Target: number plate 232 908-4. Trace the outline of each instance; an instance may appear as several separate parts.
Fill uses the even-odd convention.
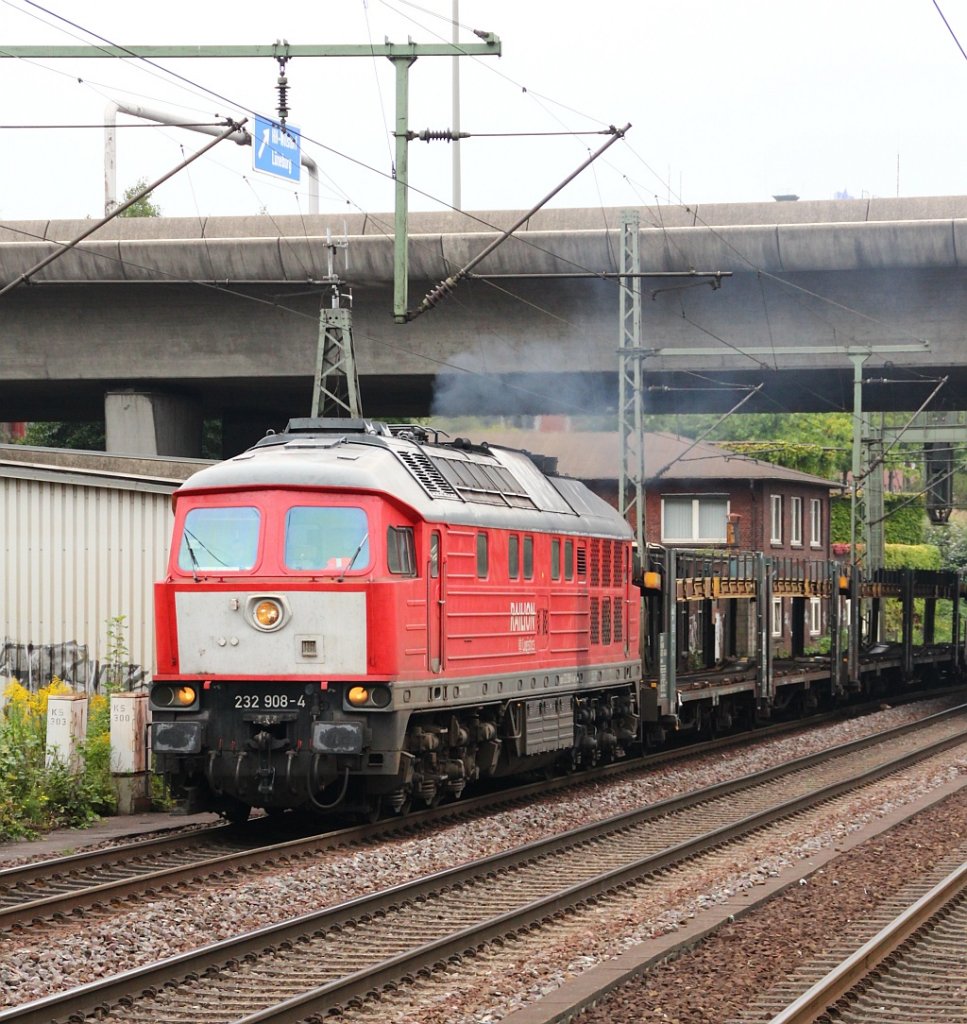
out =
[[[289,693],[274,690],[252,691],[247,691],[232,694],[232,705],[236,710],[249,711],[296,711],[307,706],[305,692]]]

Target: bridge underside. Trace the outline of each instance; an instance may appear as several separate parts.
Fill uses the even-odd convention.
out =
[[[808,223],[809,209],[734,210],[726,227],[642,228],[642,264],[657,275],[641,280],[646,409],[657,413],[726,412],[754,386],[762,388],[742,411],[835,411],[852,409],[855,352],[865,351],[863,405],[868,410],[915,410],[927,400],[940,378],[947,377],[930,408],[964,408],[967,403],[967,291],[960,252],[967,251],[967,199],[946,201],[914,224],[905,205],[878,222]],[[107,394],[132,391],[154,396],[191,422],[220,417],[236,446],[309,411],[321,303],[328,303],[321,224],[308,235],[302,222],[281,238],[253,234],[268,229],[256,218],[241,224],[206,224],[204,237],[181,237],[179,225],[116,225],[130,240],[93,246],[50,265],[52,275],[4,295],[0,341],[0,417],[4,420],[97,420],[104,417]],[[591,229],[597,218],[572,230],[536,230],[499,248],[481,267],[492,277],[465,281],[436,308],[406,325],[394,324],[389,239],[354,237],[354,339],[365,415],[382,418],[470,414],[609,414],[618,408],[619,286],[615,279],[574,277],[575,268],[612,273],[620,234],[612,227]],[[412,237],[410,307],[445,275],[481,249],[490,236],[446,232]],[[6,240],[0,228],[0,255],[8,281],[51,245]],[[728,272],[715,289],[700,279],[662,278],[658,272],[687,273],[691,270]],[[828,217],[874,216],[866,206],[840,205]],[[50,237],[71,237],[72,226],[47,226]],[[789,224],[762,220],[776,213],[801,219]]]
[[[366,416],[386,420],[437,415],[537,415],[541,414],[604,415],[617,413],[618,377],[613,373],[551,373],[475,376],[470,387],[461,375],[362,375],[359,380]],[[0,383],[0,403],[4,421],[36,420],[103,421],[105,393],[126,390],[170,395],[198,402],[204,418],[224,418],[246,413],[257,417],[259,428],[280,428],[288,417],[309,415],[312,383],[307,377],[236,377],[226,378],[160,379],[56,380]],[[730,372],[727,378],[735,387],[705,391],[696,387],[693,373],[656,372],[648,377],[649,386],[659,389],[647,396],[648,410],[656,414],[725,413],[739,402],[749,387],[765,384],[759,394],[742,406],[742,412],[850,412],[853,398],[852,371],[816,370],[812,371]],[[967,367],[921,367],[912,377],[904,367],[889,370],[898,386],[865,387],[863,400],[866,411],[911,411],[910,388],[928,395],[934,382],[947,375],[946,398],[938,394],[930,409],[964,409],[967,392]],[[575,396],[575,400],[554,400],[554,396]]]

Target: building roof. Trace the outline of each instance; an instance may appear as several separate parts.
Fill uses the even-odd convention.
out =
[[[0,444],[0,460],[4,463],[21,463],[53,469],[136,478],[143,477],[180,483],[200,468],[211,464],[211,460],[158,456],[130,455],[70,449],[49,448],[16,444]]]
[[[666,432],[647,432],[645,436],[645,463],[646,483],[722,480],[771,480],[816,487],[839,488],[841,483],[734,453],[716,444],[695,441]],[[542,431],[484,427],[469,432],[473,441],[520,449],[557,458],[559,472],[583,480],[618,480],[620,464],[620,440],[618,432],[566,431]]]

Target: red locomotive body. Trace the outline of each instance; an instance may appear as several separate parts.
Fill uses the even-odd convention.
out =
[[[433,442],[416,427],[400,433],[365,421],[304,420],[228,462],[201,471],[176,492],[174,540],[167,579],[156,586],[157,671],[152,688],[153,746],[174,793],[189,805],[243,817],[252,806],[376,811],[458,795],[473,780],[556,764],[578,765],[618,756],[638,735],[639,591],[632,581],[632,532],[616,512],[576,481],[543,473],[524,452]]]

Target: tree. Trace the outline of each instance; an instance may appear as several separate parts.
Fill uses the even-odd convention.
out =
[[[153,192],[148,192],[120,214],[121,217],[160,217],[162,213],[161,208],[150,201]],[[125,190],[123,198],[123,202],[129,201],[146,187],[147,183],[145,179],[141,178],[136,183]]]
[[[85,422],[36,421],[29,423],[22,443],[26,445],[49,448],[64,448],[97,451],[104,451],[106,446],[105,437],[105,427],[103,421]]]
[[[967,570],[967,523],[962,519],[952,519],[948,525],[928,527],[928,540],[940,549],[943,568],[959,570]]]
[[[703,436],[705,441],[721,443],[740,454],[815,475],[831,478],[841,477],[851,465],[852,417],[846,413],[733,414],[722,422],[706,437],[704,433],[720,419],[716,414],[648,417],[648,429],[669,430],[691,437]]]

